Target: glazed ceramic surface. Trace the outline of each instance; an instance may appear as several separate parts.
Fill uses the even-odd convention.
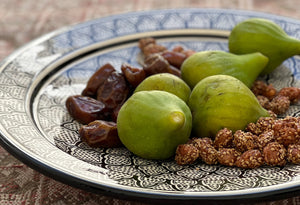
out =
[[[282,168],[276,167],[262,167],[258,169],[250,170],[214,165],[207,165],[200,162],[190,166],[179,166],[172,159],[164,161],[147,160],[137,157],[124,148],[100,149],[91,148],[80,140],[78,132],[81,125],[71,118],[66,109],[65,104],[66,98],[71,95],[80,94],[90,77],[99,67],[110,62],[118,71],[124,61],[140,68],[139,59],[140,50],[137,43],[140,38],[151,36],[156,38],[157,42],[171,49],[178,45],[198,51],[207,50],[221,50],[228,51],[227,38],[232,28],[239,22],[248,18],[255,17],[270,19],[280,25],[289,35],[300,38],[300,21],[272,15],[260,13],[228,10],[192,9],[182,9],[180,10],[162,10],[123,14],[94,20],[62,29],[46,35],[21,48],[3,61],[0,65],[0,128],[2,144],[13,154],[20,159],[32,165],[39,170],[52,176],[56,175],[71,184],[80,183],[95,190],[108,190],[112,192],[133,196],[161,198],[196,199],[246,198],[296,190],[300,188],[300,165],[288,165]],[[287,60],[271,74],[262,79],[271,83],[278,89],[289,86],[300,87],[300,58],[296,56]],[[300,104],[295,104],[289,110],[287,115],[300,116]]]

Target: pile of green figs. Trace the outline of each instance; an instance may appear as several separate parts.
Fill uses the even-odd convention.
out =
[[[120,140],[130,151],[138,156],[148,159],[166,159],[173,156],[178,145],[187,142],[191,135],[197,137],[213,137],[221,128],[227,128],[233,131],[242,130],[251,122],[255,122],[261,117],[269,117],[269,112],[262,107],[250,89],[257,77],[261,75],[269,74],[285,60],[290,57],[300,53],[300,41],[289,36],[278,25],[271,21],[259,18],[252,18],[241,22],[233,28],[230,34],[228,43],[230,52],[220,51],[200,51],[187,58],[181,66],[181,77],[166,73],[156,74],[147,78],[137,86],[133,94],[123,105],[119,112],[117,120],[117,129]]]

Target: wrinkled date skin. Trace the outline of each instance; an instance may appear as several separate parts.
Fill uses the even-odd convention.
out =
[[[101,86],[98,88],[97,93],[97,100],[102,102],[105,104],[108,109],[114,110],[118,105],[123,103],[127,98],[128,92],[129,94],[129,89],[126,83],[126,81],[124,77],[121,73],[116,72],[112,72]]]
[[[144,69],[146,73],[147,76],[153,75],[159,73],[170,73],[180,77],[181,75],[181,71],[176,68],[172,67],[169,63],[162,55],[158,54],[152,54],[146,58],[144,63],[145,63]]]
[[[120,110],[123,104],[119,104],[113,111],[111,115],[112,121],[117,122],[117,118]]]
[[[105,121],[99,120],[95,120],[97,121],[92,122],[87,125],[82,126],[79,131],[79,134],[82,140],[86,142],[89,146],[94,147],[109,148],[122,146],[122,144],[118,136],[116,123],[112,122]]]
[[[67,98],[66,102],[66,106],[69,113],[74,119],[83,124],[87,124],[95,120],[101,119],[105,119],[109,113],[105,105],[105,104],[90,97],[79,95],[74,95],[76,96],[71,96]]]
[[[136,87],[146,78],[146,75],[144,69],[142,69],[136,68],[126,63],[123,63],[121,67],[122,72],[124,75],[126,79],[129,83],[131,85],[135,88]]]
[[[111,74],[113,72],[115,72],[115,69],[111,64],[107,63],[98,69],[90,78],[87,84],[85,89],[82,91],[82,95],[91,97],[95,98],[96,97],[98,88],[102,85]]]
[[[164,58],[168,61],[170,65],[172,65],[178,69],[180,69],[181,66],[183,62],[186,58],[186,55],[182,53],[178,52],[170,51],[166,50],[168,51],[165,51],[161,54],[163,58]]]

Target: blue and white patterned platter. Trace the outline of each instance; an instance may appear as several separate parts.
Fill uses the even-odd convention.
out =
[[[80,124],[73,120],[68,114],[65,107],[65,101],[68,96],[81,93],[89,77],[102,65],[109,62],[119,70],[122,63],[127,62],[140,68],[137,57],[139,53],[137,43],[140,38],[151,36],[156,38],[159,43],[171,48],[178,45],[195,50],[227,50],[227,38],[231,29],[239,22],[251,17],[260,17],[272,20],[281,26],[289,35],[300,38],[300,21],[268,14],[231,10],[201,9],[180,9],[178,10],[165,10],[149,11],[117,15],[94,20],[56,31],[42,37],[21,48],[5,59],[0,65],[0,120],[1,144],[12,154],[34,168],[52,177],[81,188],[98,192],[104,191],[130,196],[163,199],[232,199],[260,197],[299,190],[300,186],[300,165],[288,165],[283,168],[275,167],[264,167],[252,170],[207,165],[199,163],[188,166],[179,166],[172,160],[161,161],[147,160],[136,157],[124,148],[108,149],[92,149],[80,141],[78,134]],[[265,79],[273,84],[277,88],[289,86],[300,87],[300,57],[294,57],[289,59]],[[300,116],[300,104],[290,107],[288,115]]]

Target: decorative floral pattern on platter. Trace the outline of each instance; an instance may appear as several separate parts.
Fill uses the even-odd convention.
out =
[[[235,168],[202,164],[201,162],[194,165],[184,166],[180,166],[172,159],[165,161],[146,160],[138,157],[129,152],[126,148],[102,149],[91,148],[79,139],[78,130],[81,125],[69,117],[64,107],[64,103],[67,96],[81,93],[89,76],[98,68],[107,62],[111,62],[116,68],[120,68],[122,62],[132,62],[132,56],[138,56],[139,50],[137,46],[123,48],[97,55],[79,62],[69,67],[52,80],[46,83],[37,102],[39,103],[37,109],[38,119],[41,129],[51,141],[53,138],[56,146],[75,157],[84,161],[109,170],[107,174],[109,178],[114,180],[123,185],[161,190],[184,191],[215,191],[236,190],[268,186],[291,181],[296,174],[299,168],[295,165],[289,165],[281,169],[277,167],[265,167],[255,170],[246,170]],[[285,86],[300,86],[300,81],[291,80],[291,76],[293,76],[287,67],[293,65],[296,60],[290,60],[271,74],[268,78],[277,88]],[[203,41],[189,41],[185,42],[179,41],[171,42],[160,42],[165,46],[171,48],[176,45],[180,45],[186,48],[190,48],[198,51],[203,50],[224,50],[228,46],[223,42]],[[289,115],[297,115],[299,111],[299,105],[293,105],[289,111]],[[57,118],[57,122],[52,120]]]
[[[139,53],[136,41],[131,40],[115,43],[113,39],[133,35],[144,36],[158,30],[167,31],[163,34],[158,36],[158,42],[170,48],[177,45],[198,51],[205,50],[227,50],[227,44],[226,39],[215,36],[176,35],[177,30],[184,29],[229,30],[241,20],[255,16],[265,17],[274,20],[291,35],[299,35],[300,22],[274,16],[255,13],[248,13],[217,10],[182,9],[182,10],[142,12],[104,18],[77,25],[51,34],[21,49],[1,63],[0,84],[0,115],[1,131],[8,141],[18,149],[48,165],[53,165],[57,170],[71,169],[80,176],[97,179],[112,186],[116,184],[131,188],[137,188],[167,191],[212,192],[242,190],[272,186],[292,182],[300,177],[300,167],[296,165],[288,165],[283,168],[273,167],[264,167],[252,170],[246,170],[221,166],[215,166],[199,163],[187,166],[178,166],[173,159],[163,161],[147,160],[137,157],[124,148],[107,149],[91,148],[81,141],[78,135],[78,131],[81,125],[72,119],[67,112],[65,106],[65,101],[68,96],[81,93],[89,77],[102,65],[109,62],[118,70],[124,61],[140,68],[137,58]],[[274,85],[277,89],[288,86],[300,87],[300,60],[297,56],[289,59],[272,73],[263,79]],[[287,115],[300,116],[300,104],[295,104],[289,110]],[[110,42],[104,46],[103,42]]]

